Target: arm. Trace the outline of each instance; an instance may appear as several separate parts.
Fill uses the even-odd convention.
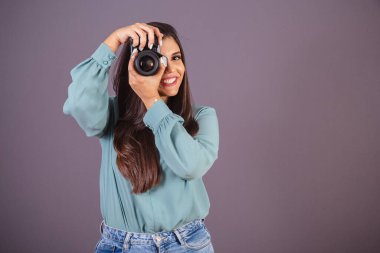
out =
[[[63,110],[64,114],[72,116],[88,137],[95,136],[100,138],[103,135],[109,120],[113,104],[109,96],[107,87],[108,85],[108,81],[109,71],[111,64],[117,57],[110,47],[103,42],[94,52],[91,56],[74,67],[70,72],[72,79],[72,81],[68,88],[68,96],[63,106]]]
[[[169,167],[175,174],[184,179],[193,179],[202,177],[211,167],[218,156],[219,142],[219,134],[218,121],[215,109],[211,107],[203,107],[198,113],[196,119],[199,125],[199,132],[193,137],[189,134],[183,126],[184,120],[182,117],[172,112],[161,98],[149,108],[144,116],[143,121],[152,131],[155,136],[155,142],[160,154]]]

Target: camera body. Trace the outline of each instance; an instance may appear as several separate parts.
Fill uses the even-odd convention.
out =
[[[156,74],[159,70],[160,66],[160,57],[164,56],[160,53],[160,47],[159,45],[157,36],[155,34],[155,40],[152,49],[149,49],[148,44],[148,37],[147,40],[146,46],[145,46],[141,52],[138,48],[140,46],[133,47],[133,42],[131,37],[128,38],[130,49],[132,55],[132,51],[136,48],[138,50],[133,65],[137,73],[144,76],[152,76]]]

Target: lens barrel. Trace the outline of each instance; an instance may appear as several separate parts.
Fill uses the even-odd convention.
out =
[[[155,41],[153,45],[152,49],[149,49],[147,45],[146,45],[142,51],[138,51],[133,64],[135,69],[138,74],[145,76],[150,76],[154,75],[159,71],[160,63],[160,59],[163,55],[160,53],[160,49],[157,36],[155,34]],[[138,48],[140,46],[133,47],[132,42],[131,44],[131,40],[129,37],[130,48],[131,52],[132,52],[134,48]],[[148,37],[147,39],[147,44],[148,44]]]

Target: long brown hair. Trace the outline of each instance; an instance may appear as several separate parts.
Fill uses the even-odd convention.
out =
[[[128,62],[130,58],[130,44],[125,42],[116,63],[115,74],[113,82],[113,88],[116,94],[118,110],[118,118],[115,127],[113,145],[117,155],[116,163],[122,175],[132,183],[132,193],[143,193],[159,184],[162,179],[163,174],[160,165],[159,152],[155,145],[154,135],[151,129],[144,125],[143,118],[147,110],[142,101],[133,90],[129,84],[128,69]],[[199,127],[193,116],[192,103],[192,99],[188,81],[187,70],[186,70],[181,84],[177,95],[168,98],[167,105],[173,113],[177,114],[183,118],[184,122],[183,126],[192,137],[198,132]],[[147,24],[157,27],[165,37],[172,37],[176,42],[180,49],[183,63],[186,69],[185,56],[175,28],[168,24],[159,22],[149,22]]]

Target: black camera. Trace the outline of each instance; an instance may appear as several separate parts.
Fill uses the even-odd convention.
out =
[[[155,34],[155,41],[151,50],[148,46],[149,42],[147,37],[147,42],[143,50],[142,51],[137,51],[137,54],[134,60],[134,61],[133,65],[137,73],[144,76],[150,76],[154,75],[159,71],[160,65],[160,57],[164,56],[160,53],[160,47],[159,45],[157,36]],[[135,47],[133,47],[133,42],[131,37],[128,38],[131,54],[132,54],[133,49],[137,49],[138,50],[139,44]]]

